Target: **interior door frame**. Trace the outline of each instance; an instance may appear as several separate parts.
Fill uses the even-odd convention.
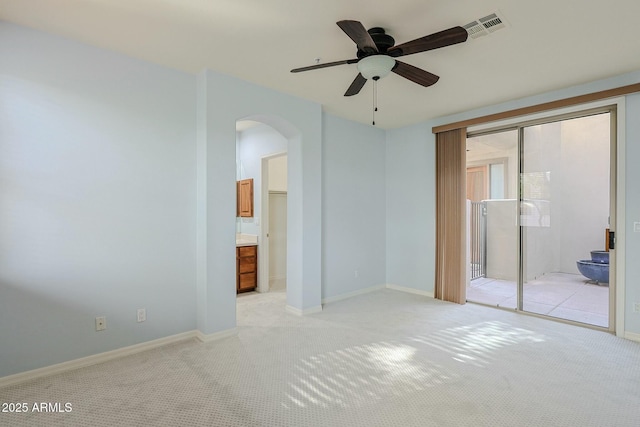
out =
[[[616,247],[610,252],[610,263],[615,266],[610,271],[609,298],[609,325],[607,329],[618,336],[624,336],[625,332],[625,249],[625,165],[624,158],[626,150],[625,129],[625,97],[618,97],[554,110],[546,111],[526,116],[517,117],[496,122],[487,123],[467,128],[467,135],[472,136],[497,132],[505,130],[518,128],[519,145],[522,144],[522,135],[524,127],[536,124],[546,123],[608,111],[611,115],[610,160],[610,230],[615,232]],[[523,278],[522,257],[519,253],[518,292],[518,311],[522,306],[522,290]],[[522,240],[520,222],[520,215],[516,215],[518,230],[518,249],[522,252]],[[576,322],[550,317],[556,320],[572,323]],[[518,152],[522,155],[521,145]],[[518,176],[523,171],[519,170]],[[596,326],[592,327],[602,329]]]
[[[269,160],[288,155],[288,150],[263,156],[261,159],[261,194],[260,219],[261,223],[260,232],[260,249],[258,252],[258,279],[257,292],[269,292],[269,229]],[[287,172],[287,184],[289,181],[289,175]],[[287,219],[287,228],[288,230],[289,219]]]

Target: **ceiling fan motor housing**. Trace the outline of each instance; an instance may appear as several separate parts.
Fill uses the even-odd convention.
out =
[[[395,45],[395,39],[386,33],[384,29],[380,27],[373,27],[367,31],[376,45],[378,52],[358,49],[357,55],[359,59],[357,67],[362,76],[367,79],[378,80],[389,74],[396,64],[395,60],[386,54],[387,50]]]
[[[384,29],[380,27],[373,27],[367,31],[370,35],[378,49],[378,53],[382,53],[383,54],[387,52],[387,50],[395,45],[395,41],[393,37],[385,33]],[[371,51],[364,51],[359,49],[357,52],[357,57],[362,58],[376,53],[377,52]]]

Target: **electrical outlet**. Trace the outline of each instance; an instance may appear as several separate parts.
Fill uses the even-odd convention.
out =
[[[137,310],[137,322],[144,322],[146,319],[146,310],[145,308],[141,308]]]
[[[633,306],[633,311],[636,312],[640,312],[640,302],[635,302]]]
[[[101,331],[106,330],[106,317],[104,316],[100,316],[95,318],[95,325],[96,331]]]

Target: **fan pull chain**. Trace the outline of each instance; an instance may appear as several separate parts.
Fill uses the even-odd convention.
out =
[[[373,102],[372,121],[372,125],[375,126],[375,114],[378,110],[377,103],[377,82],[379,78],[374,77],[373,80]]]

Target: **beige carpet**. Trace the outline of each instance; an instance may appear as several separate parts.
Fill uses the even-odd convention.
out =
[[[285,293],[242,295],[238,300],[238,336],[203,345],[193,340],[63,374],[0,389],[0,402],[25,402],[31,409],[26,413],[0,413],[0,426],[449,426],[638,426],[640,418],[640,344],[617,338],[606,333],[471,304],[460,306],[390,290],[382,290],[326,305],[322,313],[300,318],[285,312]],[[71,413],[46,413],[30,412],[35,402],[71,403]]]

